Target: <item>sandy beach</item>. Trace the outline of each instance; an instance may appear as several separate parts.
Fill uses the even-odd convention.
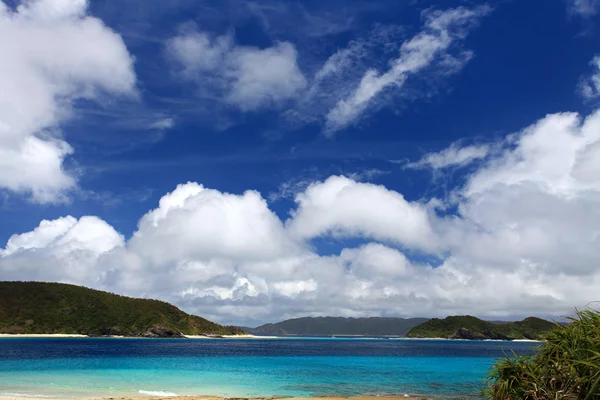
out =
[[[221,335],[217,336],[203,335],[185,335],[186,338],[191,339],[277,339],[281,337],[275,336],[259,336],[248,334],[243,335]]]
[[[157,400],[161,399],[172,400],[268,400],[279,399],[271,397],[263,398],[226,398],[214,396],[113,396],[115,397],[95,398],[91,398],[79,399],[82,400]],[[406,395],[397,395],[393,396],[360,396],[346,397],[338,396],[309,397],[303,398],[283,397],[280,399],[291,400],[431,400],[431,398],[423,397],[413,397]],[[31,397],[14,397],[0,396],[0,400],[18,400],[31,399]],[[52,397],[52,400],[75,400],[72,398],[64,398],[64,399]]]
[[[10,334],[0,333],[0,338],[88,338],[91,336],[78,334]],[[186,335],[185,338],[192,339],[277,339],[277,336],[258,336],[247,334],[243,335],[220,335],[216,336],[206,335]],[[108,338],[132,338],[127,336],[101,336]]]
[[[185,338],[190,339],[242,339],[277,339],[294,338],[294,336],[260,336],[249,334],[242,335],[185,335]],[[76,334],[8,334],[0,333],[0,338],[88,338],[91,336]],[[431,338],[416,338],[394,337],[387,337],[387,339],[394,340],[425,340],[470,341],[466,339]],[[539,340],[519,339],[515,339],[514,342],[538,342],[542,343],[545,341]],[[102,336],[105,338],[135,338],[137,337],[115,336]],[[355,335],[351,338],[361,339],[359,338],[372,339],[372,338]],[[502,340],[487,340],[490,341],[504,341]]]

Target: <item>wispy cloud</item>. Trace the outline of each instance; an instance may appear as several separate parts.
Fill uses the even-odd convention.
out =
[[[459,70],[470,57],[465,58],[463,53],[463,61],[452,58],[447,52],[453,44],[465,37],[471,27],[477,23],[479,19],[490,11],[490,7],[482,7],[475,9],[458,8],[445,11],[430,11],[425,14],[425,22],[423,30],[409,40],[403,43],[400,48],[400,56],[390,62],[391,66],[386,72],[382,73],[375,69],[369,69],[363,76],[358,85],[351,95],[340,100],[327,114],[325,118],[325,133],[331,135],[357,121],[382,92],[388,89],[393,90],[399,90],[410,76],[418,73],[435,64],[446,66],[453,72]],[[348,56],[344,54],[333,63],[339,65]],[[334,70],[333,66],[325,64],[328,70]]]
[[[298,36],[283,35],[287,40],[272,36],[272,44],[266,47],[245,46],[237,43],[232,32],[219,35],[213,30],[200,30],[193,24],[182,25],[180,34],[168,40],[166,48],[177,76],[188,82],[195,83],[197,100],[215,112],[208,113],[211,119],[223,113],[233,115],[228,121],[235,124],[236,117],[231,111],[251,112],[275,110],[282,114],[275,124],[282,124],[284,129],[296,129],[307,124],[319,124],[327,136],[358,122],[371,112],[393,104],[398,107],[398,98],[414,100],[424,96],[428,97],[445,78],[460,71],[473,56],[473,52],[462,48],[460,43],[483,16],[492,10],[488,6],[470,9],[462,7],[446,10],[428,10],[423,12],[423,28],[409,39],[405,39],[407,28],[393,25],[378,25],[361,33],[343,47],[323,59],[324,46],[316,52],[314,42],[307,43],[308,33]],[[275,16],[290,11],[287,5],[249,2],[242,9],[258,18],[266,33],[279,32]],[[313,21],[312,27],[320,26],[316,21],[330,21],[328,11],[298,8],[297,13]],[[425,88],[414,89],[413,83],[426,82]],[[317,36],[326,35],[322,28],[328,24],[322,23]],[[348,29],[343,23],[335,31]],[[349,21],[357,16],[349,11]]]
[[[295,178],[284,182],[280,184],[277,190],[269,193],[268,198],[270,202],[276,202],[283,199],[291,199],[295,198],[297,194],[302,192],[311,184],[317,180],[314,178]]]
[[[75,192],[75,196],[82,200],[94,202],[106,207],[114,207],[126,203],[130,204],[133,203],[142,203],[149,199],[154,192],[154,189],[149,188],[135,189],[125,189],[119,193],[117,193],[110,191],[98,191],[78,188]]]
[[[584,18],[589,18],[597,14],[600,10],[600,0],[566,0],[567,8],[570,15],[575,15]]]
[[[300,2],[250,1],[246,1],[237,3],[238,7],[257,17],[265,31],[276,34],[284,32],[289,34],[290,31],[297,35],[312,37],[319,37],[339,34],[352,28],[361,12],[378,7],[376,2],[361,4],[352,4],[336,1],[317,4],[317,9],[310,9]]]
[[[160,119],[155,121],[156,122],[151,123],[149,127],[153,129],[160,129],[158,130],[170,129],[174,127],[174,122],[173,118],[164,118]]]
[[[422,157],[419,161],[406,164],[404,168],[415,169],[421,169],[428,168],[435,169],[442,169],[450,167],[463,167],[477,160],[483,159],[489,154],[491,150],[489,145],[473,145],[462,147],[458,143],[453,143],[451,146],[441,151],[427,154]]]
[[[596,56],[590,63],[593,69],[592,73],[583,77],[582,78],[579,84],[578,89],[581,95],[586,99],[591,99],[595,98],[600,97],[600,56]]]
[[[348,177],[353,180],[359,182],[368,182],[380,176],[389,174],[391,172],[375,168],[370,168],[348,174]]]

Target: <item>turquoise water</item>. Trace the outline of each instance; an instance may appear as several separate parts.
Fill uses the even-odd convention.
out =
[[[0,339],[0,395],[16,394],[37,397],[80,397],[154,393],[186,395],[200,394],[233,397],[300,396],[378,394],[403,394],[466,398],[479,398],[486,372],[498,357],[513,350],[523,354],[530,352],[535,345],[528,343],[394,340],[196,340],[76,339]]]

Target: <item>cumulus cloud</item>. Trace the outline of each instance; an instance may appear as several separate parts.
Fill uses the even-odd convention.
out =
[[[158,264],[179,261],[183,259],[211,258],[226,258],[247,261],[275,258],[284,254],[295,254],[298,250],[297,245],[288,239],[281,222],[269,209],[266,202],[257,191],[248,191],[239,196],[204,188],[201,184],[189,183],[184,185],[179,185],[176,190],[162,197],[158,208],[149,212],[140,220],[137,231],[129,243],[129,247],[148,258],[153,263]],[[168,242],[173,251],[165,253],[161,247]]]
[[[280,42],[270,47],[262,49],[255,47],[236,45],[231,35],[212,37],[205,33],[194,30],[183,33],[169,40],[167,47],[168,54],[179,65],[179,72],[183,78],[197,83],[200,90],[208,93],[217,92],[216,96],[223,94],[225,102],[244,111],[252,111],[263,108],[279,108],[287,101],[296,97],[305,87],[307,82],[297,64],[297,52],[293,44],[286,42]]]
[[[297,209],[293,211],[292,218],[285,224],[292,234],[302,238],[312,238],[324,235],[332,235],[340,237],[349,237],[362,236],[418,248],[431,249],[437,247],[437,241],[432,229],[427,209],[419,204],[406,201],[402,195],[384,187],[368,183],[360,183],[342,176],[334,176],[321,183],[315,183],[296,196]]]
[[[584,18],[588,18],[593,16],[597,14],[600,10],[600,0],[566,0],[568,10],[571,15],[576,15]]]
[[[490,153],[490,147],[486,145],[474,145],[462,147],[455,143],[449,147],[437,153],[429,153],[422,157],[419,161],[407,164],[405,168],[418,169],[425,168],[438,169],[442,169],[450,167],[463,167],[477,160],[485,158]]]
[[[33,231],[22,234],[15,234],[9,239],[5,249],[0,250],[1,275],[3,280],[34,280],[72,282],[96,286],[103,275],[103,268],[98,262],[101,256],[116,248],[124,245],[124,238],[114,228],[104,221],[94,216],[86,216],[79,219],[68,216],[50,221],[44,220]]]
[[[93,100],[105,92],[121,95],[133,95],[135,83],[135,76],[132,68],[133,62],[121,38],[96,18],[87,16],[87,0],[37,0],[21,2],[15,9],[10,9],[4,2],[0,2],[0,45],[2,62],[0,66],[0,187],[15,192],[31,194],[32,201],[45,203],[65,200],[65,193],[76,185],[76,178],[73,173],[65,169],[63,162],[74,150],[64,139],[59,130],[60,124],[71,116],[73,102],[78,99]]]
[[[400,56],[392,61],[389,71],[381,73],[374,69],[368,70],[361,79],[359,85],[349,97],[340,100],[328,113],[325,118],[325,132],[331,134],[355,122],[378,95],[388,88],[400,89],[409,77],[420,72],[439,60],[452,71],[459,69],[464,62],[456,62],[456,58],[452,58],[446,52],[454,42],[463,38],[471,27],[484,15],[490,11],[486,6],[478,9],[457,8],[442,12],[438,11],[426,13],[425,18],[424,29],[411,39],[403,43],[400,49]],[[348,54],[338,53],[334,59],[328,61],[318,75],[329,74],[348,58]],[[469,61],[468,57],[462,61]]]
[[[488,192],[502,186],[511,187],[531,184],[543,192],[566,198],[573,198],[583,193],[600,190],[600,164],[596,163],[598,154],[597,148],[600,137],[600,112],[595,112],[582,121],[577,113],[567,113],[551,114],[525,129],[518,135],[509,137],[509,148],[474,175],[465,189],[466,196],[472,197],[478,194]]]
[[[513,137],[507,149],[474,174],[464,188],[460,211],[463,221],[469,221],[469,227],[461,230],[458,237],[453,238],[456,253],[468,256],[471,260],[518,270],[522,265],[533,265],[534,272],[579,276],[592,275],[598,273],[600,215],[596,210],[600,196],[600,112],[596,112],[581,121],[578,115],[571,113],[549,115]]]
[[[590,63],[593,70],[591,74],[584,76],[581,80],[578,88],[581,95],[586,99],[591,99],[600,97],[600,56],[595,56]]]
[[[388,188],[337,176],[310,185],[296,196],[296,205],[286,222],[276,215],[258,192],[225,193],[194,183],[184,183],[162,197],[157,207],[141,217],[136,232],[127,240],[99,217],[65,218],[42,222],[32,231],[12,236],[0,253],[0,275],[5,279],[32,279],[71,282],[131,295],[159,298],[173,302],[186,310],[226,323],[252,324],[305,315],[365,316],[369,315],[436,316],[466,313],[489,317],[560,316],[597,299],[600,277],[600,116],[599,111],[585,117],[572,113],[552,114],[492,145],[496,150],[478,163],[450,201],[455,201],[454,212],[431,211],[424,202],[408,201],[399,193]],[[347,247],[331,254],[319,254],[312,245],[315,238],[338,240]]]

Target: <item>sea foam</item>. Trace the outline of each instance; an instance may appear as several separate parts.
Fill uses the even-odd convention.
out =
[[[172,392],[164,391],[152,391],[140,390],[138,391],[141,395],[142,394],[150,396],[164,396],[168,397],[177,396],[177,394]]]

